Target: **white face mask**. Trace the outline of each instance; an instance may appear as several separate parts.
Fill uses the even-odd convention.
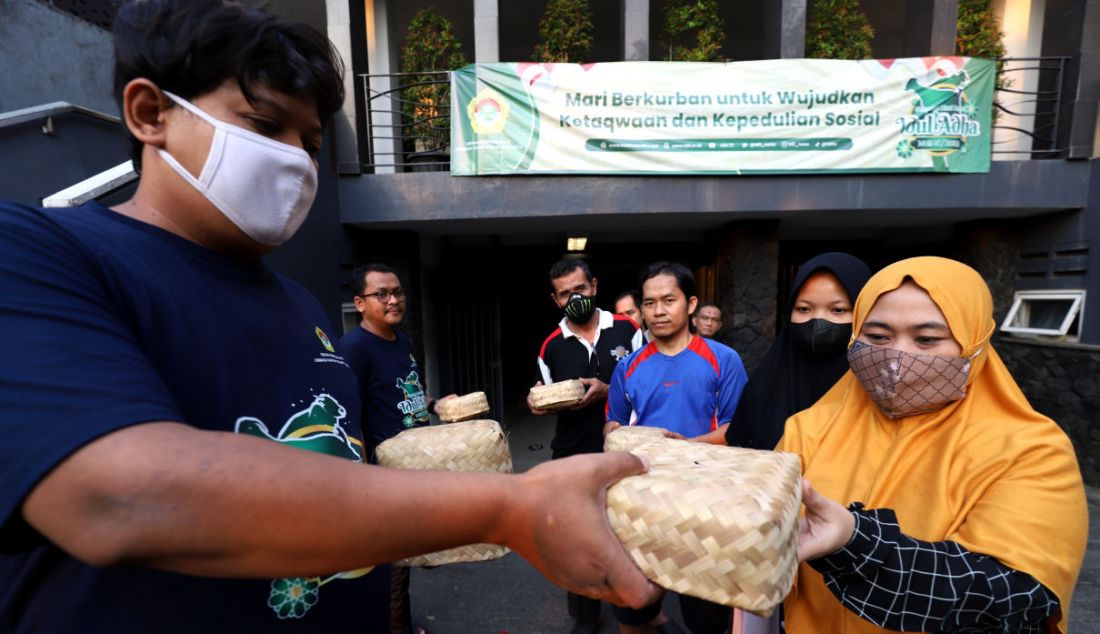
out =
[[[164,90],[168,97],[215,128],[213,140],[203,167],[197,179],[164,150],[158,148],[158,153],[167,164],[204,196],[245,234],[260,244],[276,246],[288,240],[304,222],[316,194],[317,186],[317,171],[311,158],[303,149],[279,142],[248,130],[216,119],[185,99]]]

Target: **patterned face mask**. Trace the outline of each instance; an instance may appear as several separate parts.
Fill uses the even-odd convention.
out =
[[[959,358],[917,354],[867,344],[856,340],[848,351],[849,364],[854,374],[870,397],[888,417],[897,418],[935,411],[966,396],[965,388],[970,368],[970,358]]]
[[[570,298],[563,310],[565,316],[571,322],[580,325],[586,324],[591,318],[595,310],[595,305],[592,298],[575,292]]]

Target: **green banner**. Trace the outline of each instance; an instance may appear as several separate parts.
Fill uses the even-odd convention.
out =
[[[629,62],[578,64],[495,63],[470,65],[452,73],[451,172],[455,175],[544,174],[553,173],[626,174],[857,172],[988,172],[995,65],[991,60],[961,57],[930,57],[887,60],[773,60],[727,63]]]

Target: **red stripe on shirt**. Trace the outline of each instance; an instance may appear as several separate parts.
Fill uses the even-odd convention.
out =
[[[719,366],[716,357],[707,345],[703,337],[693,336],[693,340],[689,343],[688,348],[696,353],[704,359],[709,362],[715,371],[719,378],[721,378]]]
[[[544,358],[545,351],[547,347],[551,340],[563,333],[560,327],[558,327],[545,339],[540,349],[539,358]]]
[[[629,322],[637,331],[640,327],[633,319],[626,315],[614,314],[613,316],[615,320],[622,321],[624,320]]]
[[[633,361],[627,371],[624,378],[629,378],[640,363],[658,352],[657,348],[654,342],[650,342],[637,356]]]

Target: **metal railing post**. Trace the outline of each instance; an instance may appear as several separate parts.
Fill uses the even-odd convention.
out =
[[[402,73],[363,75],[367,128],[370,141],[370,151],[362,166],[365,171],[376,173],[392,173],[422,169],[445,169],[449,164],[450,103],[449,96],[450,79],[448,70],[423,73]]]

